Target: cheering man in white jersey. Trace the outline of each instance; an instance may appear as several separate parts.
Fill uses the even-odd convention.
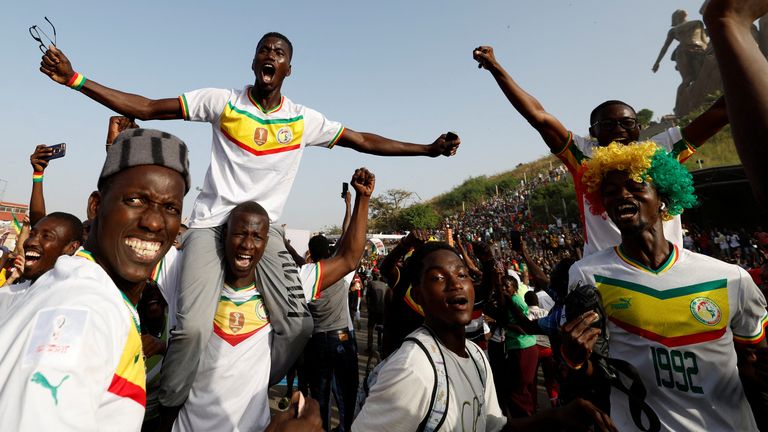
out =
[[[173,431],[239,431],[264,430],[269,422],[268,383],[270,369],[271,327],[271,316],[258,290],[254,271],[268,244],[269,219],[266,210],[256,202],[238,204],[232,211],[224,228],[223,239],[225,277],[212,326],[212,333],[193,382],[189,397],[181,409],[173,427]],[[349,228],[341,240],[337,254],[333,257],[302,267],[301,276],[303,296],[307,301],[316,299],[322,291],[355,269],[364,250],[369,200],[375,185],[375,176],[365,169],[357,169],[350,183],[357,193]],[[176,253],[188,253],[172,251],[155,276],[165,297],[171,304],[179,285],[178,261],[172,260]]]
[[[428,146],[401,142],[368,133],[356,132],[326,118],[316,111],[295,103],[281,94],[282,81],[291,74],[292,43],[280,33],[267,33],[258,42],[252,66],[256,82],[240,90],[202,89],[186,93],[177,98],[153,100],[102,86],[74,71],[68,59],[53,45],[43,57],[40,70],[56,82],[73,88],[123,115],[144,120],[179,119],[211,123],[213,135],[210,164],[202,189],[194,205],[184,246],[183,273],[178,303],[178,320],[164,364],[160,400],[165,407],[180,406],[186,398],[202,351],[206,345],[223,277],[221,253],[221,230],[227,214],[240,202],[257,201],[267,210],[272,225],[269,244],[256,270],[263,287],[274,291],[264,293],[267,307],[274,312],[272,322],[274,338],[271,382],[276,382],[293,362],[311,334],[312,321],[305,304],[286,293],[299,286],[294,264],[283,244],[281,230],[275,223],[279,219],[296,174],[305,146],[331,147],[338,145],[366,153],[385,156],[452,156],[460,143],[459,138],[442,135]]]
[[[637,371],[634,384],[627,386],[628,394],[616,388],[611,389],[611,416],[621,431],[650,431],[715,430],[753,431],[756,426],[739,378],[736,349],[747,354],[744,358],[754,358],[754,348],[761,354],[765,349],[766,301],[746,271],[736,266],[680,248],[663,237],[662,222],[696,203],[691,175],[668,153],[650,141],[630,146],[615,143],[596,150],[585,168],[584,181],[588,202],[594,215],[605,211],[621,232],[621,244],[594,254],[574,264],[570,270],[570,290],[583,283],[597,286],[607,321],[609,363],[616,360],[631,364]],[[578,373],[594,374],[598,370],[589,358],[600,330],[589,327],[598,317],[594,312],[588,312],[566,324],[563,329],[563,360]],[[766,368],[760,359],[751,366]]]
[[[620,241],[620,232],[605,214],[593,214],[587,211],[582,178],[582,162],[590,158],[595,147],[605,147],[613,141],[628,145],[638,140],[640,128],[634,109],[626,103],[616,100],[609,100],[598,105],[591,113],[589,131],[595,141],[575,135],[543,108],[539,101],[522,89],[496,60],[491,46],[479,46],[472,53],[479,66],[489,70],[504,93],[515,108],[539,133],[548,147],[565,165],[573,177],[582,221],[584,225],[584,256],[617,245]],[[650,139],[674,155],[681,163],[688,159],[704,142],[728,123],[724,100],[722,98],[685,128],[672,127]],[[665,237],[682,249],[682,226],[678,216],[664,223]]]
[[[77,256],[59,256],[53,269],[43,274],[27,289],[19,294],[0,298],[0,346],[4,347],[0,360],[0,417],[3,431],[43,431],[139,431],[144,414],[145,398],[145,373],[138,317],[135,307],[154,266],[172,245],[180,224],[183,197],[190,185],[186,145],[176,137],[160,131],[136,129],[120,135],[109,150],[98,184],[98,191],[93,192],[88,201],[88,216],[93,222],[88,239]],[[55,216],[51,214],[38,223],[36,228]]]

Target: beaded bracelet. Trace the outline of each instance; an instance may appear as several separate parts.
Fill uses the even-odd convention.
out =
[[[83,75],[75,72],[71,78],[66,85],[75,90],[79,91],[83,87],[87,80],[87,78]]]
[[[561,357],[568,367],[574,370],[578,370],[582,368],[584,364],[585,363],[577,364],[572,362],[565,354],[562,346],[561,345],[560,350]]]

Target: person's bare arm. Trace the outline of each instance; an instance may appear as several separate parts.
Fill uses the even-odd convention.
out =
[[[306,263],[306,261],[293,247],[290,243],[290,242],[291,241],[286,238],[284,242],[286,249],[289,253],[295,262],[298,267],[300,267]]]
[[[754,21],[768,12],[768,2],[764,0],[711,0],[704,11],[704,18],[720,69],[735,145],[757,200],[764,205],[768,200],[768,172],[765,168],[765,164],[768,160],[768,80],[768,62],[760,50],[751,33],[751,26]]]
[[[568,131],[559,120],[546,111],[538,100],[523,90],[497,61],[494,55],[492,46],[479,46],[473,52],[473,57],[478,62],[480,67],[487,69],[492,75],[503,92],[514,107],[539,133],[547,145],[553,153],[559,153],[568,142]]]
[[[122,92],[99,84],[89,78],[79,91],[85,95],[111,109],[130,118],[145,120],[157,120],[182,119],[182,110],[178,98],[156,99],[151,99],[138,95]],[[75,72],[66,56],[56,47],[51,45],[42,58],[39,70],[56,82],[63,85],[68,85],[74,76]]]
[[[348,231],[342,238],[336,256],[319,261],[323,271],[323,276],[317,291],[322,290],[340,280],[347,274],[356,269],[364,250],[368,218],[368,208],[370,199],[375,183],[375,176],[364,168],[359,168],[355,172],[350,183],[356,191],[354,207],[352,218]]]
[[[395,283],[393,279],[397,265],[401,258],[405,256],[411,248],[417,248],[426,242],[428,238],[428,234],[424,231],[419,229],[415,229],[406,236],[402,238],[398,244],[391,250],[379,264],[379,269],[381,274],[386,280],[390,288],[394,287]]]
[[[351,194],[348,190],[344,196],[345,208],[345,212],[342,224],[342,230],[340,236],[340,241],[346,232],[349,226],[351,218]]]
[[[523,256],[525,262],[528,267],[530,276],[538,286],[544,288],[549,285],[550,280],[547,274],[541,268],[532,258],[528,250],[527,245],[525,241],[521,241],[521,246],[520,250]]]
[[[710,138],[720,131],[729,121],[725,97],[720,97],[705,111],[684,128],[681,130],[687,142],[698,148]]]
[[[33,177],[32,190],[30,198],[29,213],[30,224],[34,226],[37,222],[46,216],[46,209],[43,188],[43,180],[42,176],[50,161],[46,159],[52,155],[52,150],[43,144],[37,145],[34,152],[30,157],[30,162],[33,168],[33,173],[42,175],[39,179]]]
[[[441,155],[446,156],[453,156],[456,152],[461,142],[459,138],[453,139],[447,139],[445,134],[440,135],[432,144],[416,144],[403,142],[394,140],[371,133],[359,132],[349,129],[345,129],[337,144],[337,145],[355,150],[364,153],[381,156],[423,156],[436,157]]]
[[[674,39],[674,35],[672,30],[670,30],[664,43],[654,64],[651,70],[655,73],[659,70],[660,63],[663,57],[666,53],[669,47]]]

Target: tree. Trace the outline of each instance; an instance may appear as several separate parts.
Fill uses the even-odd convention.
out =
[[[424,204],[415,204],[402,210],[399,216],[399,228],[403,230],[424,229],[432,229],[437,228],[440,223],[441,219],[435,210],[431,206]]]
[[[412,192],[400,189],[390,189],[375,197],[372,197],[369,205],[370,225],[373,230],[384,232],[390,232],[396,230],[399,224],[398,217],[400,212],[407,201],[413,197],[414,193]]]
[[[570,176],[567,181],[556,182],[534,190],[529,201],[529,206],[533,215],[533,219],[540,223],[547,224],[554,223],[556,217],[561,219],[565,222],[578,222],[579,214],[578,204],[576,199],[575,190]],[[563,202],[565,202],[565,210],[563,207]]]
[[[650,123],[653,117],[653,111],[646,108],[644,108],[637,112],[637,117],[638,121],[643,127],[647,127]]]

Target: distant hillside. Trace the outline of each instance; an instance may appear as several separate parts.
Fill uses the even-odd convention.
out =
[[[500,193],[514,189],[526,176],[530,179],[542,172],[549,172],[550,166],[555,167],[562,163],[553,155],[549,155],[534,161],[518,165],[512,170],[490,176],[484,175],[470,178],[452,190],[432,198],[428,204],[441,214],[445,215],[462,209],[462,204],[469,208],[495,194],[497,186]],[[717,134],[698,150],[696,154],[684,164],[691,171],[699,169],[698,160],[702,160],[702,168],[710,168],[719,166],[740,164],[730,132],[730,127],[726,127],[723,131]]]

